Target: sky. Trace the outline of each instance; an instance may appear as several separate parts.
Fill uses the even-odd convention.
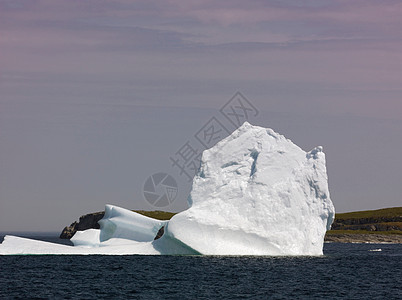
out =
[[[130,209],[181,211],[187,208],[187,197],[192,185],[171,161],[188,141],[197,152],[204,150],[195,137],[213,118],[230,132],[236,128],[219,110],[241,94],[255,109],[248,119],[251,124],[272,128],[308,151],[321,144],[326,154],[330,193],[337,212],[402,206],[402,3],[398,1],[339,1],[335,0],[227,1],[106,1],[0,0],[0,231],[59,231],[83,214],[103,210],[105,204],[113,204]],[[152,206],[142,194],[148,176],[160,172],[171,175],[177,183],[178,195],[170,205],[159,209]]]

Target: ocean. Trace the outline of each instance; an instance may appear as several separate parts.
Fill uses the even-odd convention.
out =
[[[324,248],[324,256],[316,257],[238,257],[216,256],[142,256],[138,255],[126,256],[58,256],[54,255],[40,256],[0,256],[0,298],[40,299],[107,299],[251,299],[402,299],[402,244],[355,244],[325,243]],[[42,236],[31,234],[20,235],[54,242],[69,243],[50,234]]]

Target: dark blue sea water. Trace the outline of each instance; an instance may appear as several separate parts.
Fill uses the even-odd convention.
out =
[[[0,298],[44,298],[89,299],[100,298],[123,299],[402,299],[402,245],[370,244],[333,244],[325,244],[324,251],[325,255],[321,257],[247,257],[187,256],[25,256],[0,256]],[[59,241],[49,235],[41,238],[50,241]]]

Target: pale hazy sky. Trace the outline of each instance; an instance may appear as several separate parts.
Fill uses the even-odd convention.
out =
[[[156,172],[170,173],[179,183],[179,198],[164,210],[179,211],[186,208],[186,199],[190,186],[172,165],[169,159],[187,141],[194,141],[194,134],[213,116],[229,127],[219,109],[239,90],[260,112],[249,121],[254,124],[269,127],[289,138],[305,150],[322,145],[326,154],[331,197],[338,212],[396,206],[402,206],[402,1],[296,1],[108,1],[0,0],[0,231],[58,231],[85,213],[103,210],[105,204],[109,203],[132,209],[155,209],[143,198],[142,189],[146,178]]]

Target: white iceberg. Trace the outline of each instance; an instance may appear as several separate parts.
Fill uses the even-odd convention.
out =
[[[111,205],[107,205],[104,218],[100,222],[100,230],[92,229],[76,233],[72,240],[74,247],[8,236],[0,246],[0,254],[109,254],[113,255],[136,254],[193,254],[216,255],[322,255],[325,231],[329,229],[334,219],[335,211],[329,195],[325,158],[322,147],[318,147],[307,153],[287,139],[273,130],[251,125],[246,122],[229,136],[208,150],[204,151],[199,172],[193,181],[193,185],[189,200],[189,209],[176,215],[169,221],[160,221]],[[162,237],[154,239],[159,231],[164,230]]]
[[[203,153],[200,171],[193,181],[193,186],[189,199],[189,209],[173,217],[168,224],[168,233],[202,254],[222,255],[322,255],[324,236],[333,222],[335,211],[329,195],[324,154],[320,146],[307,153],[283,136],[271,130],[245,123],[228,137]]]

